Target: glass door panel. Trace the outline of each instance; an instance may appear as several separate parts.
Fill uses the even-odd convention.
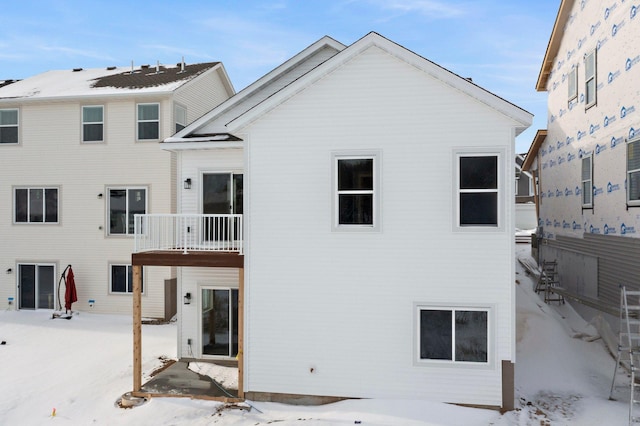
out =
[[[38,284],[37,289],[38,299],[37,308],[42,309],[54,309],[54,283],[55,279],[54,274],[54,267],[50,265],[39,265],[37,268],[37,282]]]
[[[201,301],[202,323],[202,328],[201,332],[202,338],[202,354],[207,355],[233,357],[237,355],[238,347],[238,329],[237,325],[238,307],[238,290],[228,289],[202,289]]]
[[[19,265],[19,288],[20,302],[19,309],[36,309],[36,265]]]
[[[203,174],[203,214],[229,214],[231,209],[231,201],[230,174]],[[224,228],[226,223],[212,218],[204,218],[204,240],[207,241],[224,239],[226,233]]]

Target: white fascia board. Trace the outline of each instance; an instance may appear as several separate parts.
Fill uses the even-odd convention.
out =
[[[237,149],[241,149],[245,146],[243,141],[234,141],[222,142],[218,141],[198,142],[174,142],[168,143],[166,142],[160,143],[162,150],[173,152],[188,150],[202,150],[225,149],[233,148]]]
[[[346,48],[346,46],[330,37],[325,36],[314,43],[265,75],[216,107],[208,113],[196,120],[174,135],[176,137],[183,137],[195,132],[200,128],[231,108],[239,102],[266,86],[272,81],[292,68],[302,61],[316,52],[326,46],[330,47],[340,52]],[[225,128],[221,128],[220,133],[229,131]]]
[[[316,68],[312,70],[258,105],[227,124],[227,131],[231,132],[246,125],[277,106],[370,47],[375,46],[413,66],[452,87],[474,98],[516,122],[516,135],[522,132],[532,124],[533,115],[527,111],[505,100],[458,75],[383,37],[376,33],[370,33],[354,43]]]
[[[27,97],[5,98],[0,98],[0,104],[15,104],[38,103],[61,102],[67,102],[71,101],[76,102],[84,102],[91,99],[103,99],[107,100],[112,99],[121,99],[132,98],[138,100],[147,98],[156,100],[161,97],[169,97],[174,94],[174,90],[168,91],[147,92],[137,93],[132,91],[124,93],[98,94],[100,93],[90,94],[86,94],[74,96],[38,97]]]

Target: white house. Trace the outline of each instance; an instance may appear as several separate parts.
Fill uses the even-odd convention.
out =
[[[587,318],[598,316],[618,322],[605,313],[617,316],[621,284],[640,289],[640,271],[636,265],[640,254],[640,189],[639,183],[640,133],[640,92],[636,89],[640,81],[640,18],[636,2],[604,2],[563,0],[560,6],[535,89],[548,93],[548,129],[538,131],[522,168],[534,171],[539,181],[537,192],[539,207],[539,256],[541,260],[557,260],[560,283],[571,300],[577,300],[576,308]]]
[[[51,71],[0,87],[0,220],[2,243],[0,247],[0,305],[5,309],[57,309],[60,277],[68,264],[73,266],[78,297],[71,309],[105,313],[130,313],[132,308],[131,253],[134,213],[175,212],[175,155],[158,149],[158,142],[170,136],[233,94],[234,90],[221,63],[183,64],[176,65]],[[175,311],[175,269],[165,268],[145,268],[143,295],[145,302],[144,316],[160,318],[171,317]]]
[[[178,200],[179,215],[168,217],[141,215],[133,265],[165,264],[178,265],[179,317],[178,350],[179,357],[212,360],[238,358],[240,374],[239,396],[260,400],[328,401],[334,398],[382,398],[423,399],[508,408],[512,406],[515,353],[514,190],[513,167],[515,136],[531,125],[531,114],[374,32],[347,47],[326,36],[164,142],[162,147],[177,154],[177,180],[183,183]]]

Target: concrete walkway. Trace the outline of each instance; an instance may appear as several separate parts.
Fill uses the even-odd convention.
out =
[[[141,391],[152,394],[173,395],[189,395],[213,397],[236,397],[238,391],[225,389],[210,377],[198,374],[188,369],[188,362],[182,361],[177,361],[156,375],[148,382],[143,385]]]

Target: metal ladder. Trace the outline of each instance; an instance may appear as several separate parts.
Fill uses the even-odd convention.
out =
[[[563,296],[554,292],[553,289],[559,287],[559,282],[557,268],[557,261],[549,261],[543,260],[541,267],[540,275],[536,285],[535,292],[537,293],[544,292],[544,297],[545,303],[554,302],[565,303]]]
[[[615,368],[610,393],[609,399],[613,399],[613,394],[617,373],[620,366],[627,369],[630,373],[629,421],[629,425],[640,422],[640,417],[634,415],[634,408],[640,408],[640,383],[636,383],[636,378],[640,364],[640,291],[635,291],[627,290],[624,285],[621,289],[620,300],[620,324],[618,348]]]

